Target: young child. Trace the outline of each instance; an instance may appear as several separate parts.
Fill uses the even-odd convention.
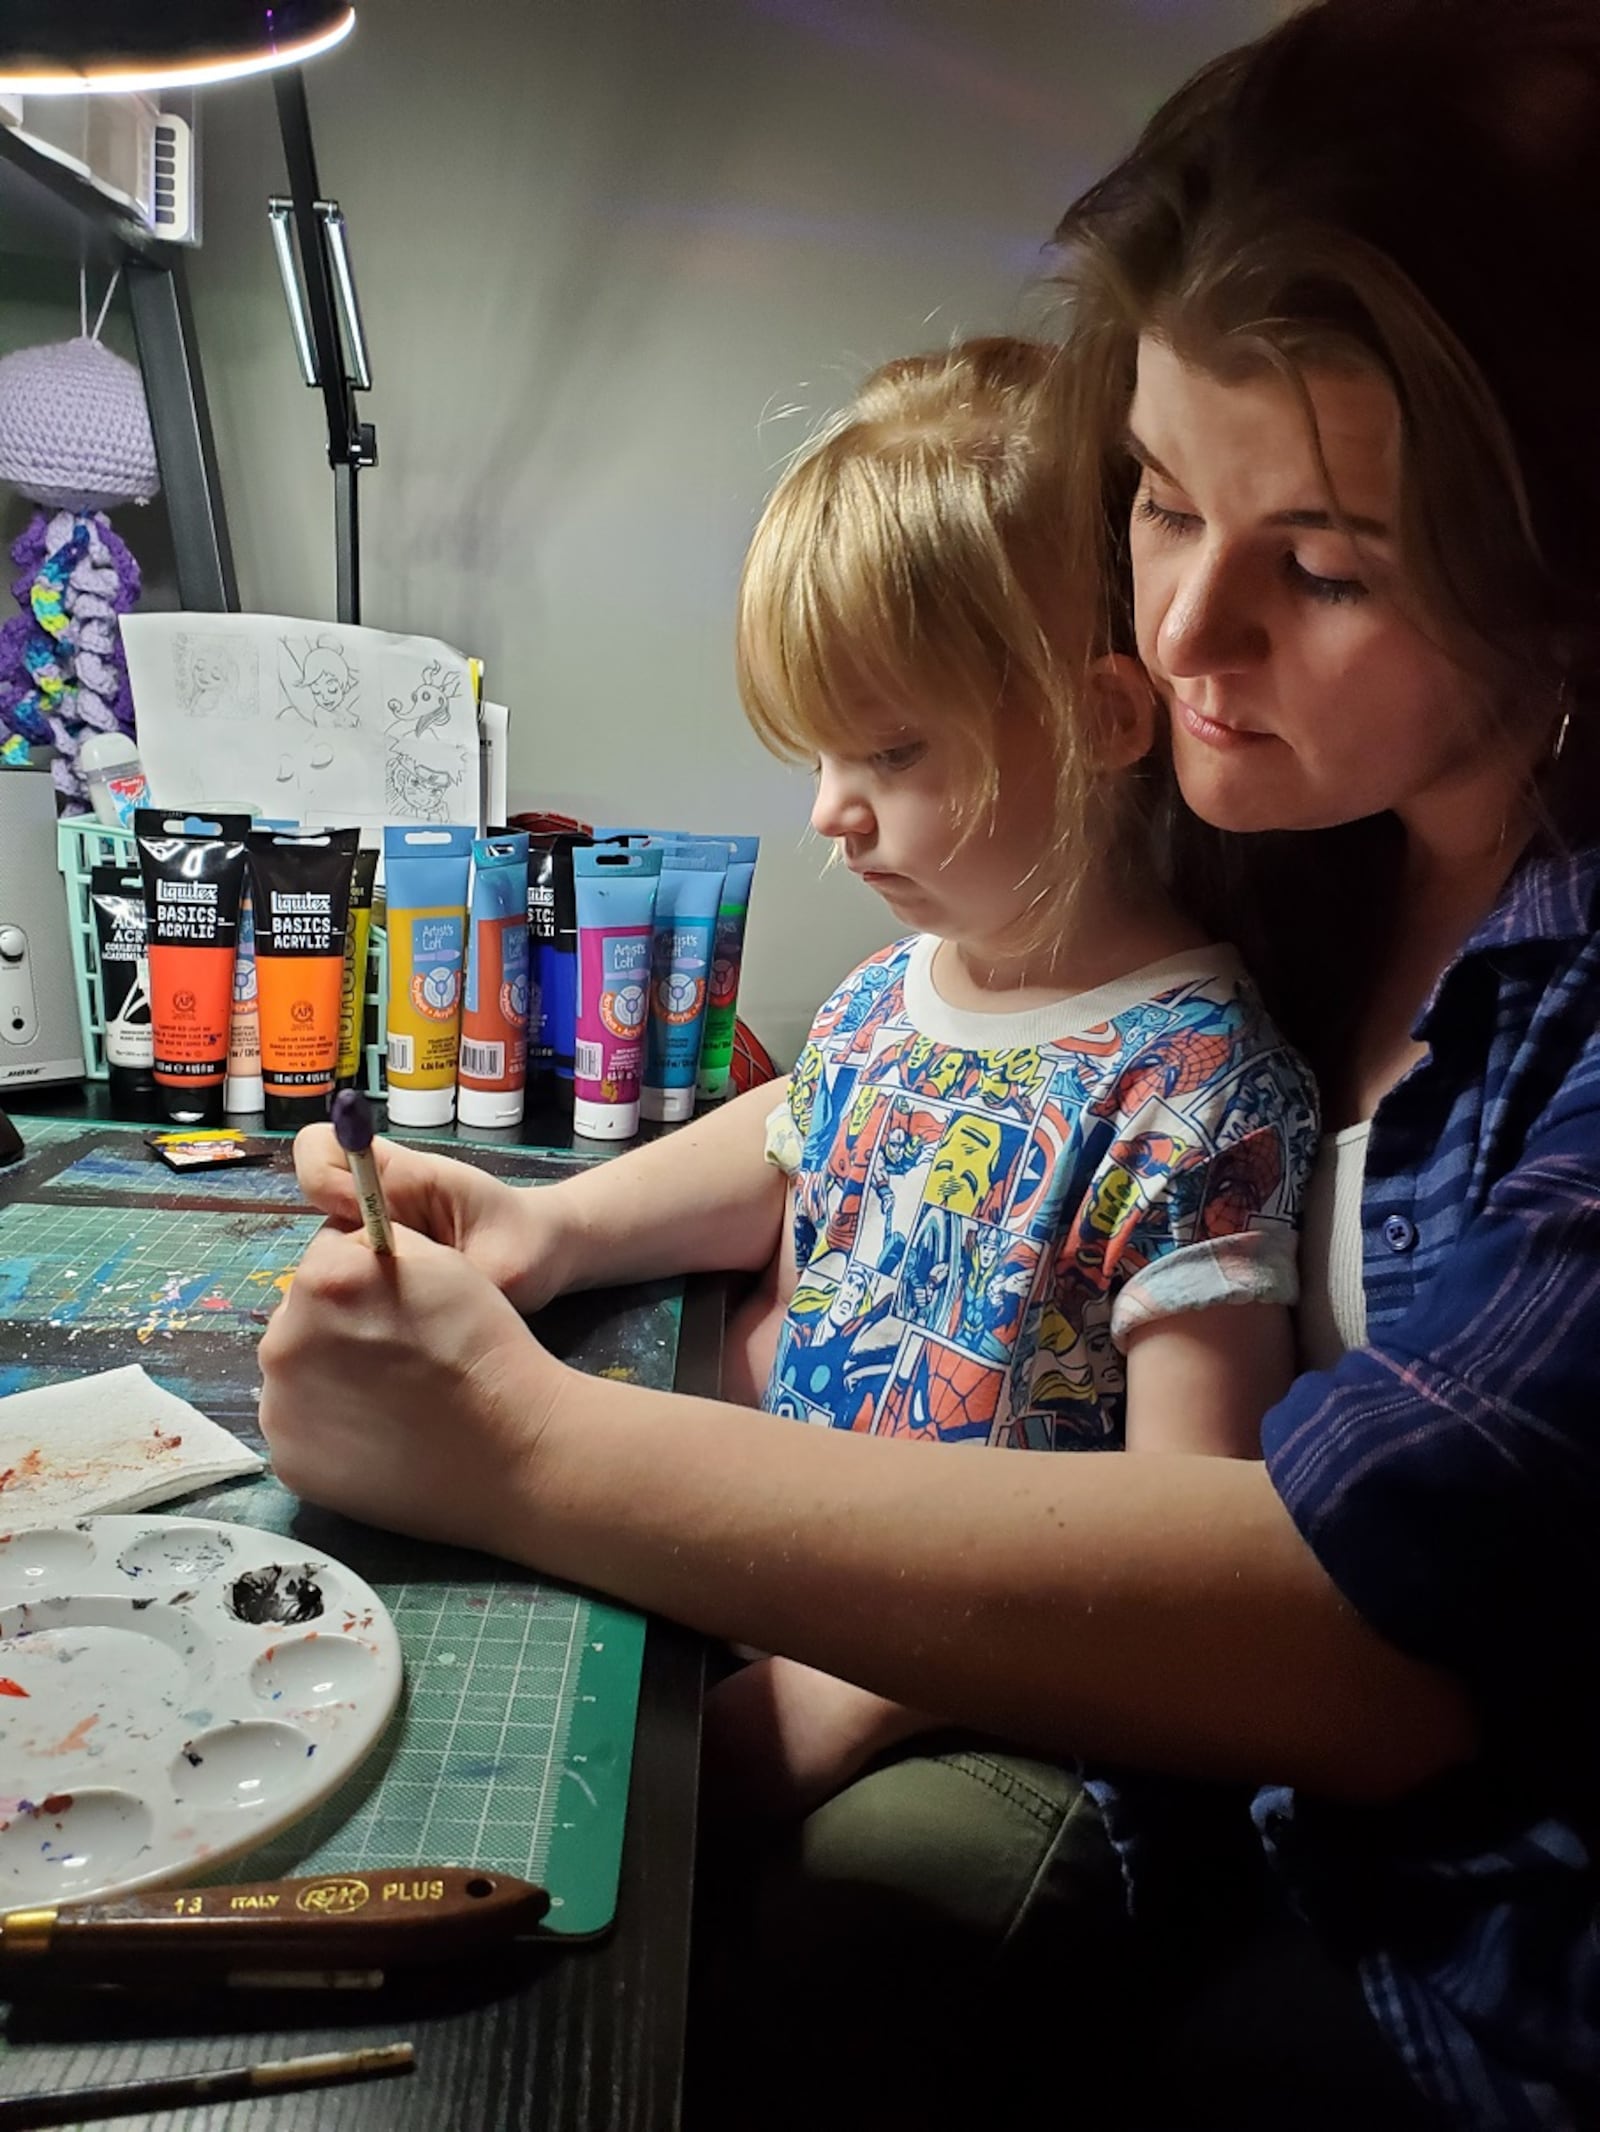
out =
[[[767,1158],[792,1176],[790,1233],[766,1279],[730,1328],[725,1391],[817,1425],[999,1447],[1255,1454],[1258,1419],[1291,1378],[1296,1219],[1316,1142],[1317,1098],[1308,1072],[1277,1036],[1233,950],[1207,940],[1163,890],[1151,823],[1161,786],[1153,697],[1134,661],[1106,655],[1106,624],[1074,593],[1082,547],[1049,454],[1049,347],[991,338],[886,366],[779,484],[758,527],[742,578],[738,668],[746,712],[768,745],[816,765],[815,828],[909,930],[850,974],[822,1008],[767,1129]],[[712,1746],[769,1805],[799,1811],[925,1721],[807,1669],[769,1658],[722,1684],[708,1712]]]

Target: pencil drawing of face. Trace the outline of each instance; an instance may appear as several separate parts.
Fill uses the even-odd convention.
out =
[[[335,639],[325,636],[299,650],[293,638],[280,640],[285,659],[284,687],[287,700],[280,715],[291,712],[317,727],[355,728],[360,722],[353,699],[359,687],[360,673]]]
[[[409,704],[393,697],[388,700],[390,738],[405,736],[419,740],[434,726],[448,724],[451,707],[460,687],[460,672],[445,669],[440,662],[434,661],[424,670],[422,678],[412,690]]]

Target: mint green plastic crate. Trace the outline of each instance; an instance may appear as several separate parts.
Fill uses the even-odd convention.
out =
[[[94,816],[61,819],[58,825],[58,864],[66,885],[74,984],[86,1071],[91,1081],[108,1078],[104,1049],[104,1005],[91,899],[91,869],[103,863],[136,870],[137,858],[134,832],[105,825]],[[384,1093],[385,1005],[387,990],[387,949],[385,929],[375,921],[371,929],[364,1006],[363,1087],[370,1096]]]

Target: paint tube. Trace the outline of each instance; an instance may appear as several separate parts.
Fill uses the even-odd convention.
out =
[[[750,891],[759,850],[759,837],[743,836],[715,840],[731,847],[716,927],[710,994],[697,1079],[698,1094],[706,1098],[719,1098],[726,1093],[733,1053],[739,988]]]
[[[165,1114],[176,1123],[219,1123],[227,1063],[233,973],[250,822],[247,815],[181,816],[159,809],[138,809],[135,825],[145,903],[153,1033],[153,1073]]]
[[[339,1087],[356,1085],[362,1078],[367,977],[378,852],[375,847],[361,847],[356,852],[351,887],[341,987],[339,1048],[336,1077]]]
[[[448,1125],[454,1114],[468,880],[474,833],[466,826],[388,825],[383,833],[388,937],[388,997],[386,1005],[388,1108],[390,1124],[418,1127]]]
[[[529,997],[528,986],[529,945],[527,919],[529,839],[520,831],[474,841],[470,922],[457,1095],[457,1120],[473,1127],[498,1127],[519,1124],[524,1110]]]
[[[328,1115],[336,1074],[348,901],[360,831],[351,828],[315,831],[253,831],[248,840],[260,1022],[261,1067],[267,1124],[273,1130],[292,1130]]]
[[[230,1114],[260,1114],[265,1101],[261,1070],[259,1010],[253,909],[248,871],[241,898],[230,1011],[227,1072],[223,1097],[223,1110]]]
[[[569,1109],[572,1103],[577,1001],[577,926],[573,860],[574,851],[591,846],[591,838],[583,832],[536,832],[530,840],[529,917],[533,985],[539,1001],[536,1020],[530,1003],[529,1079],[540,1093]]]
[[[655,913],[649,1018],[640,1115],[656,1121],[680,1122],[693,1116],[695,1087],[709,993],[713,947],[728,855],[713,844],[702,846],[685,843],[665,847]]]
[[[105,1055],[111,1104],[116,1114],[143,1118],[155,1113],[158,1099],[152,1069],[154,1056],[142,877],[137,870],[110,864],[91,869],[90,890],[99,966]]]
[[[637,1131],[644,1034],[648,1009],[654,907],[663,861],[659,847],[635,850],[596,846],[573,852],[578,928],[578,987],[574,1080],[574,1130],[586,1138],[625,1139]]]

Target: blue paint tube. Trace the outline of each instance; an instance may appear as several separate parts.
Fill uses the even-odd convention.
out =
[[[749,899],[759,848],[758,836],[740,836],[716,840],[729,847],[729,857],[717,920],[710,995],[697,1079],[698,1093],[705,1098],[719,1098],[725,1094],[730,1074]]]
[[[391,1125],[421,1127],[447,1125],[453,1117],[459,1040],[468,879],[474,836],[470,826],[387,825],[384,832],[384,872],[387,898],[388,996],[386,1007],[386,1067],[388,1114]]]
[[[695,1085],[709,996],[713,945],[728,856],[712,839],[701,844],[682,842],[665,847],[655,913],[649,1018],[641,1099],[641,1116],[663,1122],[680,1122],[693,1116]]]
[[[528,885],[528,836],[520,831],[474,841],[470,923],[456,1112],[460,1123],[480,1128],[518,1125],[524,1111],[529,998]]]
[[[637,1129],[650,987],[654,910],[662,867],[661,850],[595,846],[573,852],[578,934],[578,984],[574,1084],[574,1130],[587,1138],[628,1139]]]

